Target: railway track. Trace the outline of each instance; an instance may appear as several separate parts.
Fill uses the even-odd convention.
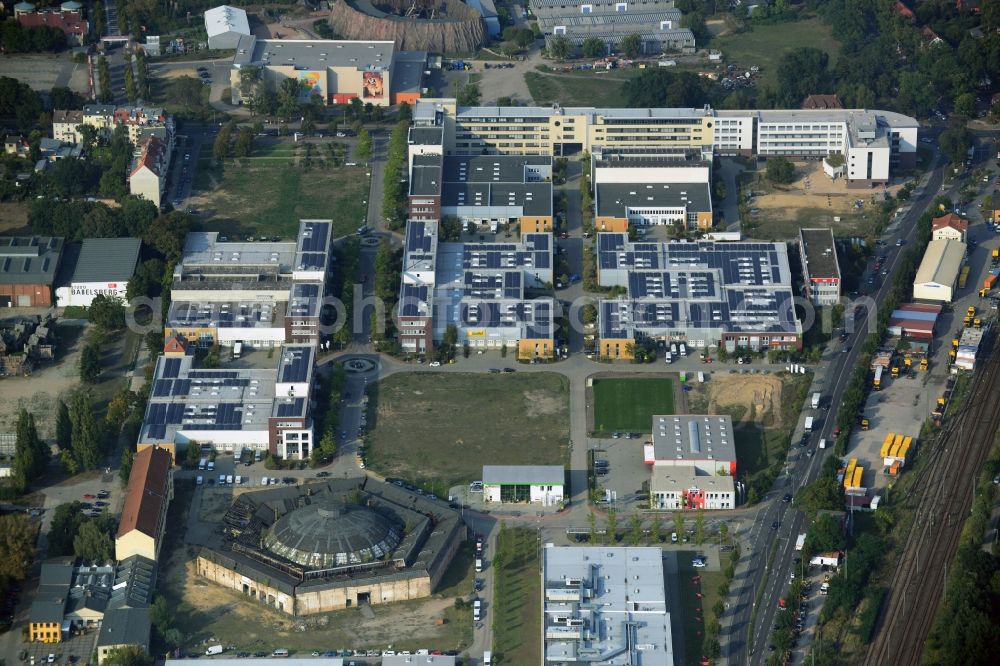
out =
[[[970,509],[973,497],[973,480],[985,461],[1000,425],[1000,403],[990,394],[1000,382],[1000,354],[995,346],[983,366],[977,373],[969,396],[961,410],[951,417],[930,453],[934,459],[918,483],[920,498],[915,517],[884,602],[879,627],[869,647],[863,663],[872,666],[887,664],[916,665],[920,663],[921,655],[942,595],[948,568],[956,552],[962,527]]]

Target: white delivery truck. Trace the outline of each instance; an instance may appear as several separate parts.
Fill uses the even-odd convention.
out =
[[[818,391],[812,395],[812,409],[818,409],[820,405],[821,395]]]
[[[223,645],[214,645],[207,648],[205,655],[217,655],[223,652]]]
[[[795,550],[800,551],[803,549],[806,538],[806,533],[802,533],[798,535],[795,545]]]
[[[821,449],[825,449],[826,447],[827,440],[825,438],[821,438],[819,442],[819,448]]]
[[[814,417],[810,416],[805,418],[805,422],[804,429],[806,433],[811,433],[813,428]]]
[[[233,358],[235,359],[240,358],[242,351],[242,342],[236,341],[233,347]]]

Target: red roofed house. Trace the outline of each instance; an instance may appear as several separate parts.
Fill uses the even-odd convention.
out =
[[[118,562],[134,555],[140,555],[156,562],[162,540],[169,503],[173,496],[172,456],[166,449],[152,446],[139,450],[135,455],[123,505],[120,523],[115,543],[115,557]]]
[[[36,28],[47,26],[59,29],[66,35],[67,43],[74,45],[82,45],[89,33],[89,24],[82,16],[82,5],[74,0],[65,1],[59,8],[51,7],[38,10],[33,4],[26,2],[17,3],[14,8],[15,19],[24,28]]]
[[[932,240],[956,240],[965,243],[968,226],[968,221],[953,213],[932,219]]]
[[[911,20],[915,20],[915,16],[913,12],[905,5],[901,1],[897,0],[892,10],[897,14],[907,19]]]
[[[174,358],[186,356],[189,352],[187,340],[180,335],[174,334],[165,343],[163,351],[164,356],[168,358]]]
[[[803,101],[802,109],[843,109],[843,106],[837,95],[833,94],[828,95],[824,94],[810,95]]]
[[[144,197],[159,208],[161,204],[161,197],[165,189],[167,172],[169,163],[169,153],[167,144],[155,136],[146,136],[140,144],[139,152],[133,163],[129,173],[129,190],[131,194]]]
[[[928,26],[921,27],[921,34],[926,45],[932,45],[943,44],[944,40],[937,35],[937,33]]]

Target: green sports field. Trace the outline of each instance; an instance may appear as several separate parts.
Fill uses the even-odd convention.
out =
[[[594,430],[598,432],[627,431],[650,432],[652,415],[674,414],[673,395],[674,380],[667,378],[642,378],[616,379],[594,379],[593,384],[594,410]]]

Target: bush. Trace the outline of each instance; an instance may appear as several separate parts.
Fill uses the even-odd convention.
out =
[[[767,179],[774,183],[785,184],[789,184],[795,180],[795,171],[794,166],[790,161],[783,157],[778,156],[769,158],[767,163],[766,172]]]

